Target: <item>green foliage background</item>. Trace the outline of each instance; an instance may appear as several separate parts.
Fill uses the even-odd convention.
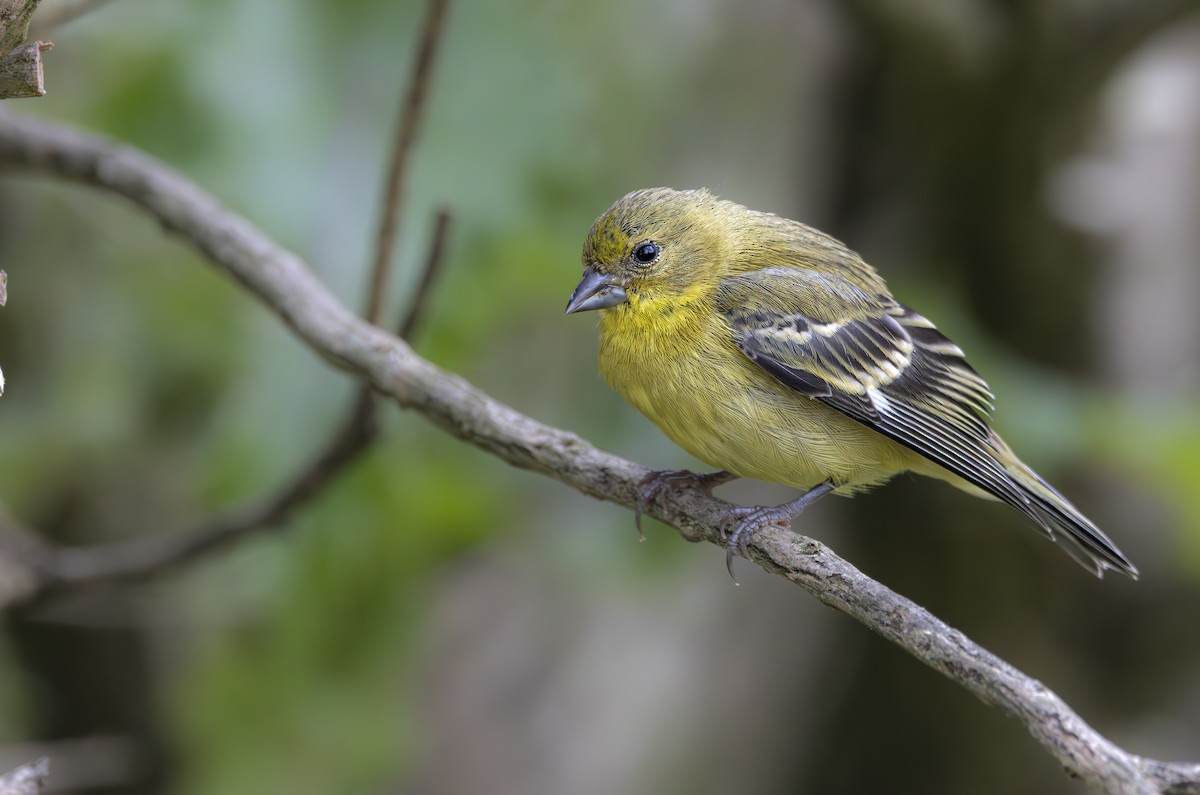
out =
[[[453,7],[413,171],[393,306],[401,306],[439,205],[455,212],[449,259],[416,349],[524,412],[655,467],[689,462],[603,385],[595,372],[592,318],[561,318],[590,220],[626,190],[652,185],[707,186],[726,197],[830,228],[877,263],[899,294],[959,340],[999,395],[998,422],[1011,442],[1097,519],[1143,569],[1143,583],[1092,582],[1008,514],[930,484],[902,482],[872,497],[822,506],[802,527],[1056,689],[1115,740],[1146,756],[1200,758],[1200,487],[1197,361],[1155,389],[1126,389],[1097,344],[1107,238],[1069,228],[1044,200],[1054,169],[1094,147],[1110,80],[1163,35],[1195,35],[1195,13],[1149,27],[1052,116],[1023,93],[1063,54],[1026,34],[1065,17],[1068,4],[950,3],[963,18],[896,3],[459,1]],[[461,445],[416,417],[388,409],[385,439],[294,524],[157,579],[61,595],[8,614],[0,647],[0,740],[11,748],[93,736],[124,741],[115,774],[61,752],[81,791],[206,793],[527,792],[917,791],[1062,792],[1071,786],[1021,732],[858,628],[744,566],[741,590],[724,579],[718,551],[684,545],[660,527],[636,545],[629,515]],[[171,532],[280,484],[322,441],[348,405],[354,386],[302,347],[243,292],[121,202],[75,188],[7,174],[0,189],[0,256],[10,276],[10,303],[0,314],[0,362],[10,383],[0,405],[0,495],[9,512],[65,544]],[[377,0],[116,0],[52,33],[47,98],[4,107],[102,132],[161,157],[302,256],[351,305],[360,303],[388,144],[421,6]],[[1029,114],[997,128],[987,107],[1016,97]],[[984,78],[990,57],[1026,67],[1034,77]],[[780,493],[746,490],[737,499],[778,498]]]

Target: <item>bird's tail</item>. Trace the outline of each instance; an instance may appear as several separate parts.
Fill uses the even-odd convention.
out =
[[[1054,541],[1076,561],[1099,577],[1103,577],[1105,570],[1111,569],[1136,580],[1139,574],[1137,569],[1106,535],[1053,487],[1015,456],[1003,441],[993,434],[992,442],[997,449],[998,459],[1026,499],[1024,504],[1009,503],[1029,517]]]

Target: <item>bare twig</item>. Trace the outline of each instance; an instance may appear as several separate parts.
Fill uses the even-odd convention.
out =
[[[364,317],[376,325],[380,324],[388,290],[390,268],[398,235],[409,156],[421,121],[435,54],[441,39],[442,24],[450,0],[428,0],[417,50],[415,54],[410,77],[405,89],[403,104],[396,130],[381,206],[375,254],[372,267]]]
[[[133,578],[156,574],[224,547],[241,538],[284,523],[294,512],[321,493],[377,438],[375,399],[366,387],[357,393],[349,412],[313,458],[281,490],[226,515],[210,519],[193,528],[121,542],[76,548],[50,546],[8,517],[0,517],[0,587],[0,607],[26,599],[42,591],[100,581]],[[430,290],[443,261],[450,214],[444,210],[438,212],[427,256],[401,323],[401,335],[408,339],[417,331]]]
[[[9,550],[9,559],[16,557],[32,564],[36,577],[10,575],[8,588],[0,596],[0,604],[28,597],[38,591],[63,586],[154,574],[223,547],[234,540],[283,523],[293,512],[320,493],[377,438],[376,406],[370,388],[365,386],[357,393],[346,415],[324,446],[281,490],[240,509],[184,531],[83,548],[60,548],[37,541],[36,536],[8,519],[9,538],[19,535],[23,547]],[[397,125],[396,146],[392,154],[388,191],[383,200],[368,312],[381,313],[384,288],[399,228],[395,221],[402,209],[402,188],[408,158],[420,119],[433,56],[442,27],[441,23],[448,0],[430,0],[415,66]],[[409,339],[416,329],[443,258],[450,213],[442,208],[437,214],[429,249],[410,301],[399,326],[399,337]],[[377,322],[378,316],[367,315],[368,321]]]
[[[251,223],[221,207],[213,197],[153,158],[97,137],[47,123],[0,114],[0,163],[88,184],[125,197],[201,252],[212,263],[250,291],[317,353],[459,438],[516,466],[544,473],[590,495],[630,507],[636,503],[646,468],[595,448],[576,435],[538,423],[416,355],[402,340],[356,317],[327,290],[297,256],[275,244]],[[767,570],[785,577],[828,605],[849,614],[982,699],[1020,721],[1063,767],[1101,792],[1119,795],[1200,791],[1200,765],[1150,761],[1120,749],[1089,726],[1057,696],[916,605],[869,578],[820,543],[771,526],[753,536],[749,555]],[[728,504],[698,490],[682,488],[658,498],[646,512],[677,528],[688,538],[705,540],[724,548],[720,525]]]
[[[434,227],[425,262],[415,286],[413,294],[398,327],[398,335],[401,339],[410,341],[414,332],[423,318],[426,305],[433,286],[440,271],[441,264],[444,260],[445,245],[452,216],[448,209],[440,208],[435,216]]]
[[[368,388],[358,392],[349,412],[313,458],[281,490],[265,498],[189,529],[127,541],[80,548],[63,548],[48,545],[7,517],[0,517],[0,528],[4,529],[0,557],[0,607],[57,587],[156,574],[224,547],[241,538],[282,523],[321,492],[376,439],[375,400]],[[403,337],[409,338],[416,332],[427,298],[443,259],[450,214],[439,211],[426,260],[400,326]]]
[[[8,52],[24,42],[28,37],[28,31],[30,20],[38,5],[40,0],[0,0],[0,53]]]
[[[0,98],[27,98],[44,96],[46,92],[44,84],[44,73],[41,54],[53,48],[52,42],[36,41],[19,46],[0,56]]]
[[[357,407],[347,417],[310,463],[281,491],[226,515],[205,522],[191,530],[84,548],[42,548],[38,567],[46,587],[138,576],[163,571],[172,566],[220,548],[241,537],[282,523],[300,507],[319,494],[361,451],[373,434],[373,425],[360,421]]]
[[[31,763],[17,768],[0,776],[0,795],[38,795],[44,791],[49,773],[49,759],[43,758]]]

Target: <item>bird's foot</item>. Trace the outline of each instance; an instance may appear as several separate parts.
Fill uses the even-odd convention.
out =
[[[735,556],[747,557],[748,545],[753,535],[763,528],[772,524],[779,524],[785,528],[813,502],[836,488],[836,484],[826,481],[814,487],[793,501],[777,506],[733,507],[728,514],[733,525],[732,531],[726,535],[726,563],[728,572],[735,584],[739,584],[733,569],[733,563]]]
[[[700,489],[710,496],[714,488],[739,477],[725,471],[706,473],[695,473],[683,469],[678,470],[654,470],[639,482],[639,497],[635,507],[635,523],[639,540],[645,540],[642,524],[642,515],[666,487],[689,486]]]

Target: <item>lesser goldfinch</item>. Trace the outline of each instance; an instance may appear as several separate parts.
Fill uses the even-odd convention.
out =
[[[643,502],[676,477],[694,477],[706,489],[734,477],[750,477],[806,491],[798,500],[774,507],[734,508],[736,525],[728,537],[729,561],[755,530],[771,522],[788,522],[823,493],[854,494],[908,471],[944,480],[972,494],[1002,501],[1023,514],[1082,565],[1100,577],[1109,568],[1136,579],[1138,570],[1091,521],[1023,462],[987,424],[993,396],[986,383],[965,360],[962,350],[937,330],[932,322],[893,299],[881,277],[846,245],[804,224],[721,200],[707,191],[658,188],[632,192],[613,204],[593,224],[583,250],[583,276],[567,304],[566,313],[600,310],[599,365],[608,383],[687,452],[722,471],[701,477],[682,472],[657,472],[644,483]]]

